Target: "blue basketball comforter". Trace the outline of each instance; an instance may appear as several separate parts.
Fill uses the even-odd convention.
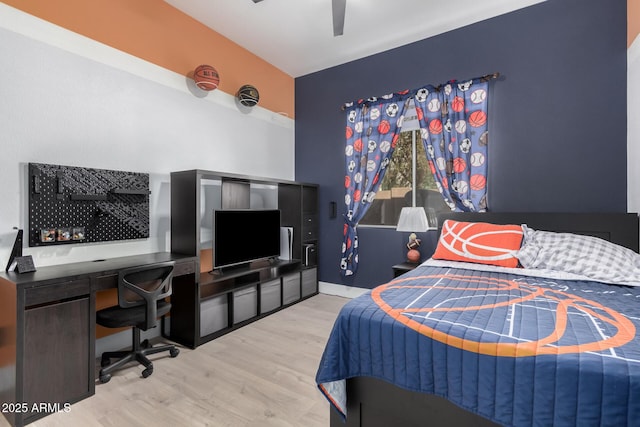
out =
[[[333,405],[345,415],[346,402],[345,379],[358,376],[368,376],[385,380],[403,388],[442,396],[461,407],[503,425],[516,426],[609,426],[640,425],[640,341],[637,336],[640,325],[640,288],[611,285],[583,280],[566,280],[527,276],[501,271],[483,271],[449,267],[421,266],[416,269],[347,303],[339,314],[325,349],[316,377],[317,385]]]

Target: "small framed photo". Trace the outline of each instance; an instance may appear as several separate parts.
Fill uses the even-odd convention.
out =
[[[72,239],[75,241],[79,241],[84,240],[85,236],[85,228],[83,227],[74,227],[73,230]]]
[[[66,241],[70,241],[72,237],[72,233],[71,228],[65,227],[63,228],[58,228],[57,231],[57,241],[62,242]]]
[[[56,238],[56,229],[52,228],[48,228],[50,229],[41,229],[40,232],[40,238],[41,242],[47,243],[51,242],[55,242]]]

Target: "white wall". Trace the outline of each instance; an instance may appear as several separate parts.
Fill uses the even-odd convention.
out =
[[[628,193],[628,212],[640,212],[640,35],[634,41],[628,50],[628,60],[627,97],[628,137],[627,141],[628,147],[627,165],[628,175],[627,183]]]
[[[170,250],[170,172],[189,169],[205,169],[282,179],[294,179],[294,133],[292,120],[258,107],[247,109],[238,105],[233,96],[217,91],[206,93],[196,88],[192,80],[86,38],[4,5],[0,4],[0,154],[0,267],[6,265],[15,234],[13,226],[28,230],[26,175],[26,163],[34,162],[151,173],[150,239],[115,243],[66,245],[41,248],[25,248],[24,253],[33,255],[36,266],[40,266],[139,253]]]

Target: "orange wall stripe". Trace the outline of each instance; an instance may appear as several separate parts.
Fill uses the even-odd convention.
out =
[[[165,2],[161,0],[73,0],[43,1],[3,0],[8,5],[67,29],[185,76],[192,77],[194,69],[201,64],[209,64],[217,69],[221,78],[218,90],[234,95],[243,84],[253,84],[260,92],[260,106],[272,111],[285,114],[292,119],[294,115],[294,79],[279,69]]]
[[[640,33],[640,0],[628,0],[627,3],[628,37],[628,48],[633,43],[636,38]]]

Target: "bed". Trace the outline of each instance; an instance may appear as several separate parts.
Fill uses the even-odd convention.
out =
[[[453,426],[640,425],[640,339],[640,263],[636,265],[638,248],[638,216],[634,214],[547,214],[447,213],[438,218],[448,229],[442,232],[437,251],[451,227],[467,223],[524,224],[521,254],[528,268],[495,266],[493,261],[483,263],[444,259],[432,260],[350,302],[340,311],[319,366],[315,382],[331,404],[331,426]],[[553,249],[562,247],[549,238],[568,235],[571,243],[580,243],[573,255],[549,257],[541,267],[532,265],[544,258],[547,247],[536,247],[537,239]],[[594,252],[602,260],[613,257],[615,262],[594,263],[585,256],[593,239],[585,236],[594,236],[615,244],[602,244],[614,254]],[[527,260],[527,250],[535,250],[536,256]],[[560,269],[552,264],[560,258]],[[589,269],[596,263],[595,274]]]

